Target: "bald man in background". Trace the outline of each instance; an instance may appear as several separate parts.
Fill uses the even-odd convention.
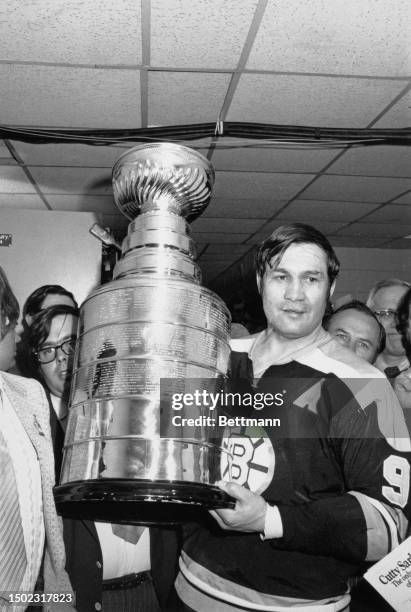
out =
[[[410,366],[403,343],[402,337],[397,328],[397,312],[401,300],[411,285],[407,282],[400,279],[392,278],[379,282],[371,289],[366,302],[367,306],[372,310],[385,329],[386,335],[386,343],[384,351],[379,355],[374,365],[381,371],[385,373],[389,379],[393,379],[401,372],[408,369]]]

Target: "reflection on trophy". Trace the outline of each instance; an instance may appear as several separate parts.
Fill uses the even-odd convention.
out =
[[[189,235],[188,220],[194,220],[210,202],[214,173],[209,161],[195,151],[176,144],[149,144],[135,147],[120,157],[113,169],[113,184],[115,200],[122,213],[132,220],[122,246],[122,256],[115,268],[113,281],[95,290],[81,307],[79,335],[74,367],[61,484],[56,490],[56,503],[63,515],[117,522],[137,523],[170,522],[182,520],[184,513],[200,507],[213,508],[231,505],[229,499],[215,484],[221,477],[221,465],[227,463],[217,429],[210,426],[172,427],[171,395],[161,392],[160,380],[171,381],[174,392],[184,393],[192,379],[199,381],[197,387],[215,393],[222,389],[229,356],[228,336],[230,319],[228,310],[220,298],[199,284],[201,273],[195,261],[195,246]],[[194,418],[209,415],[209,406],[191,406],[189,416]]]

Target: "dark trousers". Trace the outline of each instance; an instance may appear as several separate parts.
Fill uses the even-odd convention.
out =
[[[160,606],[151,577],[140,584],[126,588],[105,590],[103,586],[102,601],[102,612],[161,612]]]

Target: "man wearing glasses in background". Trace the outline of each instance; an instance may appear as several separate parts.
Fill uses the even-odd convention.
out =
[[[158,612],[162,609],[170,609],[174,597],[173,583],[177,568],[178,532],[174,529],[149,529],[139,526],[121,525],[77,519],[64,518],[64,541],[66,546],[67,570],[76,593],[76,607],[79,612],[89,612],[93,610],[108,612]],[[58,481],[62,460],[62,452],[66,427],[69,393],[72,372],[79,310],[67,305],[55,305],[39,312],[32,320],[29,332],[29,343],[34,368],[46,390],[50,405],[50,420],[55,459],[56,481]],[[104,357],[112,357],[114,347],[107,346]],[[109,377],[111,364],[106,362],[105,374]]]
[[[401,372],[409,368],[410,364],[407,358],[401,335],[398,331],[397,326],[397,310],[402,298],[411,286],[411,284],[399,279],[393,278],[378,282],[370,291],[366,304],[374,313],[380,322],[384,326],[386,333],[386,343],[384,351],[380,354],[373,365],[385,373],[389,379],[393,379]]]
[[[79,312],[77,308],[66,305],[56,305],[43,310],[34,317],[29,332],[29,343],[31,347],[34,364],[33,370],[37,370],[37,377],[44,386],[50,405],[53,409],[50,419],[53,440],[56,441],[56,433],[61,430],[57,426],[58,422],[62,427],[61,431],[65,430],[67,415],[69,394]],[[60,450],[63,442],[63,433],[62,438],[57,444]],[[58,476],[60,466],[58,461],[56,477]]]

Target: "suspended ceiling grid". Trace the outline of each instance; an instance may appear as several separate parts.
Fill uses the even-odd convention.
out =
[[[410,3],[404,0],[299,0],[151,0],[94,0],[90,3],[77,0],[10,0],[0,5],[0,121],[3,125],[30,128],[133,128],[227,121],[347,128],[403,128],[411,124]],[[189,142],[212,161],[217,175],[211,206],[193,225],[193,235],[199,244],[200,262],[208,282],[214,281],[282,222],[298,221],[311,223],[324,232],[335,246],[410,249],[411,225],[411,153],[408,147],[382,145],[346,149],[297,147],[220,137]],[[117,212],[112,195],[110,172],[115,159],[131,144],[100,147],[75,144],[30,144],[11,139],[0,143],[0,208],[64,211],[96,211],[102,224],[122,235],[128,222]]]

